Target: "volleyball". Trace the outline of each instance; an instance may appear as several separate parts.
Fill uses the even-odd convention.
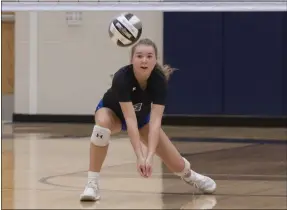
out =
[[[142,23],[140,19],[135,15],[130,13],[125,13],[120,15],[112,20],[109,26],[109,35],[112,41],[121,47],[127,47],[132,45],[138,41],[141,36],[142,32]]]

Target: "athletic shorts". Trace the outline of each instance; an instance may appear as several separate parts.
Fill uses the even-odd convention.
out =
[[[144,118],[145,119],[139,122],[138,120],[138,127],[139,129],[143,127],[147,124],[149,123],[150,119],[150,114],[149,114]],[[122,126],[122,131],[126,131],[127,130],[127,126],[125,120],[121,120]],[[96,109],[96,111],[103,107],[105,107],[103,103],[103,100],[101,99]],[[109,108],[108,106],[107,108]]]

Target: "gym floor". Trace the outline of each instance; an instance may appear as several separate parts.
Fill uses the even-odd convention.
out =
[[[148,179],[141,178],[136,171],[135,158],[130,142],[125,133],[113,137],[101,175],[100,185],[102,198],[99,202],[80,203],[79,196],[83,190],[87,180],[87,174],[89,155],[89,138],[93,124],[3,124],[2,129],[2,208],[41,209],[86,209],[97,208],[142,209],[146,208],[155,209],[255,209],[286,209],[287,169],[286,161],[287,145],[287,129],[275,128],[235,128],[213,127],[163,127],[184,157],[191,161],[193,170],[211,177],[217,182],[217,192],[213,195],[204,195],[185,183],[168,171],[157,156],[154,161],[153,176]]]

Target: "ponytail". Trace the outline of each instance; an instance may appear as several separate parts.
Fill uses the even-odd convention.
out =
[[[156,68],[160,70],[165,76],[168,81],[169,79],[171,74],[176,70],[179,70],[174,68],[173,69],[170,65],[164,64],[166,65],[160,65],[158,62],[156,65]]]

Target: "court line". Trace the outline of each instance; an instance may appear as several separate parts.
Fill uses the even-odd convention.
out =
[[[248,147],[258,146],[258,144],[248,144],[250,145],[246,145],[233,148],[226,148],[208,151],[198,152],[199,153],[186,154],[184,155],[189,156],[198,155],[207,153],[218,152],[223,151],[236,149],[240,149]],[[72,172],[70,173],[62,174],[51,176],[44,177],[39,180],[40,182],[44,181],[45,182],[49,179],[51,179],[57,177],[65,176],[69,176],[81,173],[87,172],[86,170],[84,171]],[[274,175],[276,176],[268,175],[252,175],[252,176],[244,174],[241,174],[242,175],[241,177],[253,177],[253,178],[257,176],[258,177],[262,177],[271,178],[269,177],[278,178],[284,178],[287,176]],[[133,161],[129,161],[131,162],[119,163],[121,164],[116,164],[105,166],[102,168],[111,168],[113,167],[126,165],[136,163]],[[224,177],[222,176],[235,177],[240,177],[240,175],[240,174],[208,174],[208,175],[213,176],[219,176]],[[170,173],[164,173],[161,175],[167,175]],[[127,173],[124,175],[128,175]]]
[[[279,140],[261,139],[243,138],[219,138],[215,137],[209,138],[203,138],[185,137],[174,137],[176,138],[171,138],[172,141],[177,142],[194,142],[221,143],[243,143],[262,144],[274,144],[287,145],[287,140]]]
[[[271,178],[269,177],[276,178],[287,178],[287,175],[269,175],[253,174],[249,174],[251,175],[245,174],[207,174],[210,176],[223,176],[236,177],[240,176],[238,177],[262,177]]]
[[[287,136],[286,139],[265,139],[257,137],[198,137],[194,136],[196,137],[170,137],[171,141],[176,142],[197,142],[218,143],[239,143],[266,144],[280,144],[287,145]],[[91,136],[85,135],[56,135],[52,133],[45,133],[45,136],[43,136],[43,139],[63,139],[68,140],[66,139],[76,140],[89,138]],[[113,136],[113,141],[115,140],[116,141],[122,139],[128,139],[128,137],[122,136],[121,137]]]
[[[101,189],[101,191],[106,192],[126,193],[139,194],[152,194],[171,195],[205,195],[204,193],[196,192],[157,192],[147,191],[143,192],[139,191],[132,191],[134,190],[127,191],[119,189]],[[285,199],[286,195],[276,195],[278,194],[273,195],[267,194],[263,195],[255,194],[245,194],[247,193],[241,194],[237,194],[231,193],[233,194],[221,193],[215,193],[211,195],[217,196],[221,196],[238,197],[284,197]],[[62,191],[74,191],[83,190],[84,188],[84,186],[80,188],[81,187],[77,187],[67,186],[58,184],[50,183],[52,182],[46,180],[46,182],[41,182],[44,184],[57,187],[65,188],[67,189],[59,189]],[[45,191],[53,191],[56,189],[35,189],[40,191],[42,190]],[[263,191],[265,190],[260,190],[260,192]],[[195,189],[194,189],[195,191],[197,190]]]
[[[86,170],[84,171],[72,172],[70,173],[62,174],[51,176],[44,177],[39,180],[40,183],[52,186],[65,188],[71,189],[82,189],[82,188],[57,184],[51,182],[51,179],[59,177],[67,176],[71,176],[77,174],[87,172]],[[270,177],[277,178],[286,178],[286,176],[278,175],[259,175],[253,174],[249,175],[243,174],[208,174],[211,176],[218,176],[225,177],[223,176],[232,177],[249,177],[253,178],[257,177],[270,178]],[[207,151],[191,154],[188,155],[194,155],[213,152],[219,152],[225,150],[239,149],[252,146],[258,146],[258,144],[249,144],[251,145],[238,146],[240,147],[232,148],[226,148],[217,150]],[[246,194],[240,195],[242,194],[216,194],[214,195],[225,196],[252,196],[273,197],[286,197],[286,195],[255,195],[257,194],[250,195]],[[119,192],[132,193],[158,194],[160,193],[150,192],[126,191],[113,189],[115,190],[111,190],[101,189],[105,191]],[[195,193],[194,192],[190,193],[178,193],[162,192],[159,194],[165,195],[175,195],[173,194],[180,195],[186,195],[190,194],[194,195]],[[132,161],[131,162],[127,162],[103,167],[104,168],[110,168],[118,166],[130,164],[134,164],[136,162]],[[163,176],[169,173],[162,173],[164,174],[159,175]],[[123,173],[122,173],[122,175],[128,175]],[[107,175],[110,173],[104,173]],[[257,180],[260,181],[265,181],[263,180]],[[228,180],[225,179],[227,182]]]
[[[242,174],[204,174],[210,176],[225,177],[223,176],[232,177],[249,177],[253,178],[257,177],[259,180],[236,180],[239,181],[256,181],[260,182],[261,181],[266,181],[259,178],[281,178],[286,180],[286,176],[282,175],[258,175],[254,174],[250,175]],[[60,177],[70,176],[78,174],[87,172],[86,170],[84,171],[72,172],[70,173],[62,174],[51,176],[43,177],[39,180],[38,181],[43,184],[67,188],[76,188],[76,187],[65,185],[56,184],[50,181],[52,179]],[[154,173],[152,178],[156,178],[160,177],[161,178],[165,175],[169,175],[172,177],[167,179],[174,179],[179,178],[174,175],[170,173],[161,173],[163,174],[158,173]],[[126,176],[132,175],[132,179],[133,178],[139,178],[138,175],[130,173],[117,173],[117,178],[119,174],[121,175],[125,175],[126,177],[124,178],[131,178]],[[104,175],[108,176],[110,175],[114,175],[112,176],[116,177],[114,173],[109,172],[105,172]],[[232,180],[224,179],[224,181],[235,181],[234,179]],[[275,180],[276,181],[284,182],[284,180]],[[129,164],[131,163],[128,163],[124,164],[118,164],[120,165],[124,165]],[[273,180],[267,180],[267,181],[271,182],[275,181]],[[116,166],[118,165],[112,165],[114,166],[109,166],[111,167]],[[105,167],[108,168],[110,167]]]
[[[205,195],[209,196],[210,194],[206,194],[198,192],[183,192],[185,193],[179,192],[153,192],[145,191],[147,192],[135,191],[127,191],[115,189],[111,190],[107,189],[101,189],[101,191],[106,192],[124,193],[128,194],[128,193],[132,194],[136,193],[137,194],[153,194],[172,195]],[[286,195],[270,195],[266,194],[261,195],[255,194],[231,194],[219,193],[215,193],[210,195],[213,196],[218,196],[243,197],[282,197],[286,198]],[[6,191],[10,190],[14,191],[18,190],[21,191],[27,191],[31,190],[40,191],[55,191],[55,190],[71,192],[74,191],[78,191],[84,189],[84,185],[82,188],[79,188],[73,187],[73,189],[41,189],[21,188],[6,188],[1,190]],[[57,187],[58,185],[50,184],[49,185]],[[260,192],[263,191],[265,190],[260,190]],[[60,185],[59,185],[60,188],[62,186]]]
[[[258,146],[256,145],[250,144],[252,145],[237,146],[239,147],[231,148],[226,148],[214,150],[205,151],[196,153],[188,154],[189,155],[195,155],[208,153],[213,152],[223,151],[228,150],[237,149],[253,146]],[[39,181],[43,179],[45,179],[49,177],[50,178],[58,177],[63,176],[67,176],[76,174],[80,173],[87,172],[86,169],[85,171],[81,171],[68,173],[56,175],[49,176],[41,178]],[[109,165],[105,166],[103,166],[103,170],[105,168],[110,168],[118,166],[130,164],[135,163],[135,161],[129,161],[131,162],[126,162],[122,163]]]
[[[218,174],[206,173],[202,175],[221,177],[234,177],[257,178],[283,178],[281,179],[287,178],[287,175],[271,175],[253,174]],[[118,172],[116,172],[116,176],[114,172],[102,172],[103,176],[111,176],[117,177],[120,175],[130,176],[125,178],[131,178],[131,176],[135,177],[138,177],[138,174],[134,173]],[[175,179],[178,178],[178,177],[171,173],[159,173],[153,172],[153,177],[157,176],[171,176],[169,179],[174,177]],[[72,174],[67,175],[67,176],[72,175],[72,176],[80,173],[86,172],[88,171],[83,171],[79,172],[76,172]],[[285,181],[283,180],[266,180],[269,181]],[[237,180],[240,181],[249,181],[247,180]],[[260,181],[265,181],[263,180],[257,180]],[[225,180],[228,181],[230,180]],[[126,163],[125,165],[127,165]],[[63,176],[65,176],[64,174]]]

